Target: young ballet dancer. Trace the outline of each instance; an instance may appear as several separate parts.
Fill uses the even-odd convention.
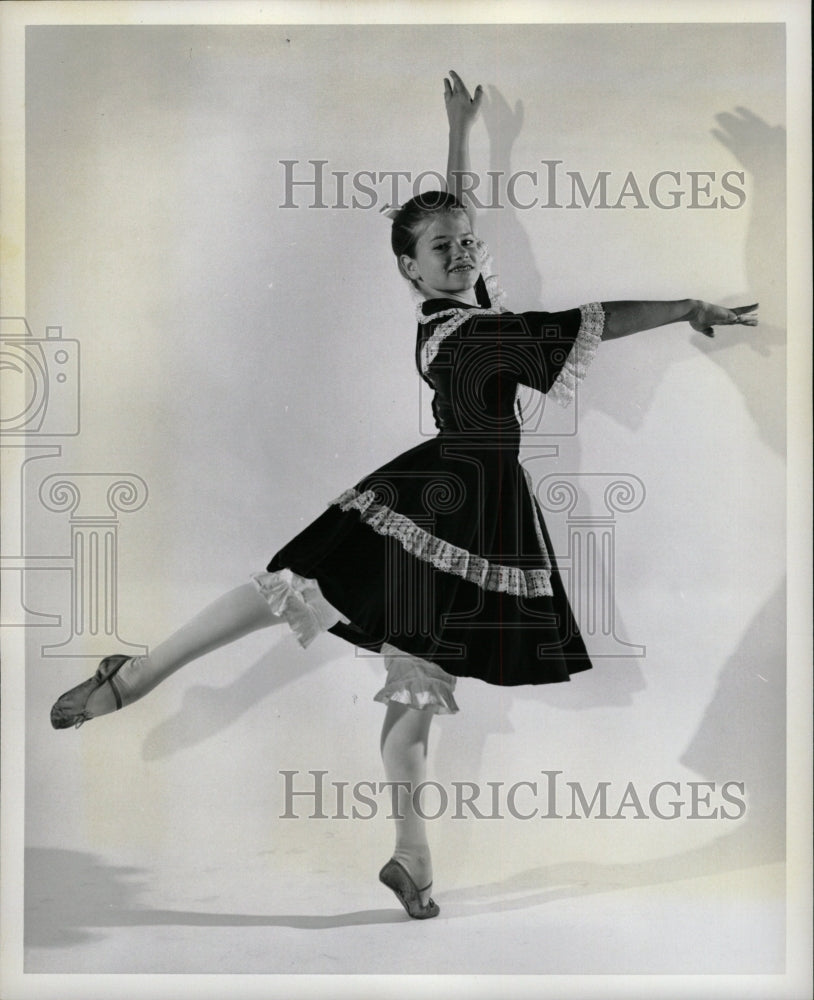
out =
[[[393,213],[391,243],[399,269],[419,299],[416,361],[419,374],[432,389],[437,435],[392,460],[345,491],[245,584],[225,594],[145,656],[104,658],[93,677],[61,696],[50,713],[54,728],[68,728],[131,704],[185,664],[252,631],[286,622],[305,647],[323,630],[384,655],[387,681],[375,698],[387,705],[380,742],[387,779],[401,789],[394,852],[379,874],[413,918],[435,917],[440,909],[430,896],[432,866],[425,825],[410,793],[425,781],[428,731],[434,714],[457,712],[454,691],[457,676],[476,677],[494,686],[562,682],[592,666],[564,591],[543,517],[518,457],[521,429],[516,402],[520,384],[568,402],[600,342],[680,321],[712,337],[715,325],[756,325],[755,305],[731,309],[695,300],[593,303],[559,313],[506,311],[485,267],[485,248],[473,231],[473,210],[465,196],[469,135],[483,96],[479,86],[471,97],[462,80],[453,72],[444,83],[449,132],[448,191],[419,195]]]

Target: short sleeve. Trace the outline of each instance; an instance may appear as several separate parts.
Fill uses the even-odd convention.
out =
[[[527,312],[472,316],[465,335],[468,342],[469,364],[481,369],[496,371],[503,377],[550,395],[564,406],[573,399],[576,386],[585,375],[601,340],[604,327],[604,311],[598,302],[561,312]]]

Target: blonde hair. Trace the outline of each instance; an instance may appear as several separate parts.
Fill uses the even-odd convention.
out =
[[[415,283],[406,273],[401,259],[403,255],[413,258],[415,255],[416,243],[428,224],[438,215],[466,212],[464,205],[453,195],[447,192],[435,191],[421,194],[409,200],[394,214],[391,232],[391,248],[396,256],[400,273],[415,285]]]

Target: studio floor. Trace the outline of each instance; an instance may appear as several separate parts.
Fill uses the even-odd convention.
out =
[[[130,708],[72,732],[54,733],[47,722],[51,693],[66,688],[79,668],[60,665],[44,683],[30,686],[26,810],[24,974],[71,985],[83,974],[169,974],[175,984],[200,975],[277,976],[286,974],[540,976],[537,996],[562,997],[546,977],[585,976],[581,999],[604,976],[783,978],[787,946],[783,787],[751,742],[723,757],[719,703],[711,686],[707,713],[675,712],[676,693],[653,686],[641,694],[649,709],[596,694],[599,685],[562,685],[562,690],[504,691],[497,700],[475,682],[458,685],[462,712],[434,723],[430,746],[431,775],[444,789],[471,778],[483,791],[494,778],[504,783],[501,819],[456,819],[452,807],[428,825],[440,917],[427,921],[411,921],[376,875],[392,850],[393,824],[384,807],[369,819],[339,818],[335,787],[343,781],[383,779],[377,750],[382,707],[370,698],[381,680],[378,661],[327,661],[317,648],[302,660],[282,656],[291,643],[264,650],[262,635],[239,652],[218,652]],[[649,814],[569,819],[569,802],[563,798],[558,819],[522,818],[535,804],[530,787],[555,771],[591,795],[600,780],[609,782],[610,813],[631,781]],[[746,809],[735,819],[692,819],[692,782],[707,784],[714,807],[727,780],[744,782]],[[308,772],[322,769],[326,776],[325,818],[312,818],[313,796],[303,796],[287,819],[284,773],[295,772],[298,789],[314,786]],[[674,781],[683,812],[675,821],[656,817],[647,803],[650,788]],[[505,809],[506,787],[520,784],[515,817]],[[619,667],[612,679],[617,693],[627,677]],[[652,719],[664,720],[655,737]]]
[[[354,864],[327,839],[310,838],[298,848],[246,850],[237,833],[233,853],[213,855],[202,842],[185,856],[143,857],[32,847],[26,854],[26,971],[46,973],[181,973],[598,974],[776,973],[784,971],[784,865],[776,863],[685,878],[677,876],[675,859],[623,865],[549,859],[536,868],[516,867],[511,858],[487,851],[438,886],[439,917],[431,921],[411,921],[360,856]]]

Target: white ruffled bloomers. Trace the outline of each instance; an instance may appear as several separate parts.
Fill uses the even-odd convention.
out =
[[[395,702],[419,709],[431,711],[436,714],[454,714],[460,710],[453,693],[457,679],[434,663],[401,651],[390,643],[384,643],[381,648],[387,670],[387,680],[385,686],[374,696],[374,700],[382,703]]]
[[[286,621],[302,647],[306,648],[321,633],[339,622],[348,623],[348,619],[330,604],[321,592],[318,582],[301,576],[288,569],[253,574],[251,578],[260,593],[267,601],[272,612]],[[453,694],[457,679],[435,664],[400,650],[386,641],[381,649],[387,671],[386,685],[374,696],[374,700],[385,704],[391,701],[438,714],[455,714],[459,709]]]
[[[319,634],[340,622],[348,624],[348,619],[332,606],[322,594],[317,581],[303,577],[287,568],[279,571],[257,573],[250,576],[273,613],[286,621],[302,647],[306,648]]]

